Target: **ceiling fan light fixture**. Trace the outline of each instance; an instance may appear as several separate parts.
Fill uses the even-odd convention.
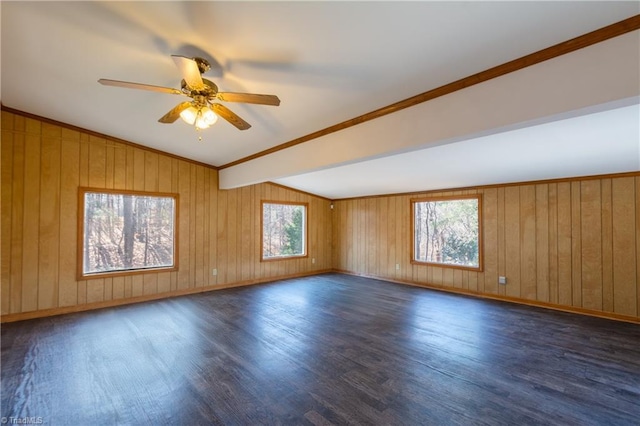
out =
[[[197,115],[195,121],[195,125],[197,129],[204,129],[208,128],[212,125],[217,121],[217,116],[208,106],[203,106],[198,110]]]
[[[202,118],[208,125],[212,125],[216,123],[218,119],[218,117],[212,109],[208,107],[204,107],[201,111],[202,113]]]
[[[209,127],[217,122],[218,117],[212,109],[205,105],[201,106],[195,106],[191,105],[180,113],[180,117],[189,125],[195,125],[196,128],[201,129],[205,129]]]
[[[198,115],[198,110],[193,106],[191,106],[181,112],[180,116],[187,124],[192,125],[196,122],[196,119]]]

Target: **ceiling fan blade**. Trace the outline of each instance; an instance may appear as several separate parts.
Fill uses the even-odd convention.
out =
[[[179,104],[172,109],[166,114],[157,121],[164,123],[172,123],[176,121],[180,117],[180,113],[191,106],[191,102],[186,101]]]
[[[216,94],[216,98],[222,101],[233,102],[238,102],[256,104],[278,106],[280,105],[280,101],[278,97],[274,95],[253,94],[245,93],[220,92]]]
[[[240,130],[246,130],[252,126],[226,107],[220,104],[211,104],[211,107],[214,111],[217,114],[239,129]]]
[[[195,60],[182,56],[172,55],[173,60],[179,69],[188,87],[194,90],[202,90],[205,86],[203,81],[197,64]]]
[[[137,83],[105,79],[99,79],[98,82],[103,85],[120,87],[145,90],[173,94],[183,94],[180,90],[176,89],[158,86]]]

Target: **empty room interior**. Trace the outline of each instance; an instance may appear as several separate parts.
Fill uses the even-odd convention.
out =
[[[636,1],[468,2],[314,1],[1,2],[1,420],[3,424],[438,425],[639,425],[640,413],[640,4]]]

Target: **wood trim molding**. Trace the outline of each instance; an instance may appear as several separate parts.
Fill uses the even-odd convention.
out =
[[[640,317],[629,316],[608,312],[593,310],[550,303],[506,296],[497,295],[456,288],[445,287],[432,284],[401,280],[371,275],[355,273],[350,271],[342,270],[335,270],[332,272],[375,279],[388,282],[450,293],[480,298],[524,305],[589,316],[637,324],[640,324]]]
[[[640,29],[640,14],[629,18],[530,54],[453,82],[364,114],[295,139],[229,163],[219,166],[218,170],[226,169],[318,138],[401,110],[466,88],[534,65],[636,30]]]
[[[219,170],[219,168],[210,164],[200,162],[146,146],[135,143],[76,126],[26,112],[12,108],[2,104],[0,104],[0,110],[4,111],[27,118],[37,120],[49,124],[65,128],[74,131],[83,133],[115,143],[121,144],[153,153],[166,156],[200,166],[216,170]]]
[[[0,316],[0,323],[6,323],[60,315],[114,307],[163,299],[231,288],[268,283],[286,279],[298,278],[308,276],[318,275],[331,272],[333,271],[329,269],[281,276],[242,281],[226,284],[192,288],[157,294],[99,302],[56,308],[4,315]]]
[[[431,194],[458,191],[467,191],[518,186],[558,183],[575,182],[599,179],[609,179],[640,176],[640,171],[634,171],[632,172],[615,173],[609,174],[593,175],[563,178],[537,180],[497,184],[493,184],[465,187],[447,188],[419,191],[412,191],[399,193],[395,193],[342,198],[331,200],[332,202],[339,201],[343,201],[380,198],[388,197],[403,196],[427,197]]]

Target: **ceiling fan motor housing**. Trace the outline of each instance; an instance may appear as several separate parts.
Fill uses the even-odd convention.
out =
[[[196,63],[201,74],[205,73],[211,69],[211,65],[210,64],[206,59],[199,57],[194,57],[193,59]]]
[[[194,90],[189,87],[184,79],[181,82],[181,88],[183,92],[187,95],[191,97],[199,96],[203,96],[207,98],[214,98],[218,92],[218,88],[216,84],[209,80],[203,78],[204,88],[200,90]]]

